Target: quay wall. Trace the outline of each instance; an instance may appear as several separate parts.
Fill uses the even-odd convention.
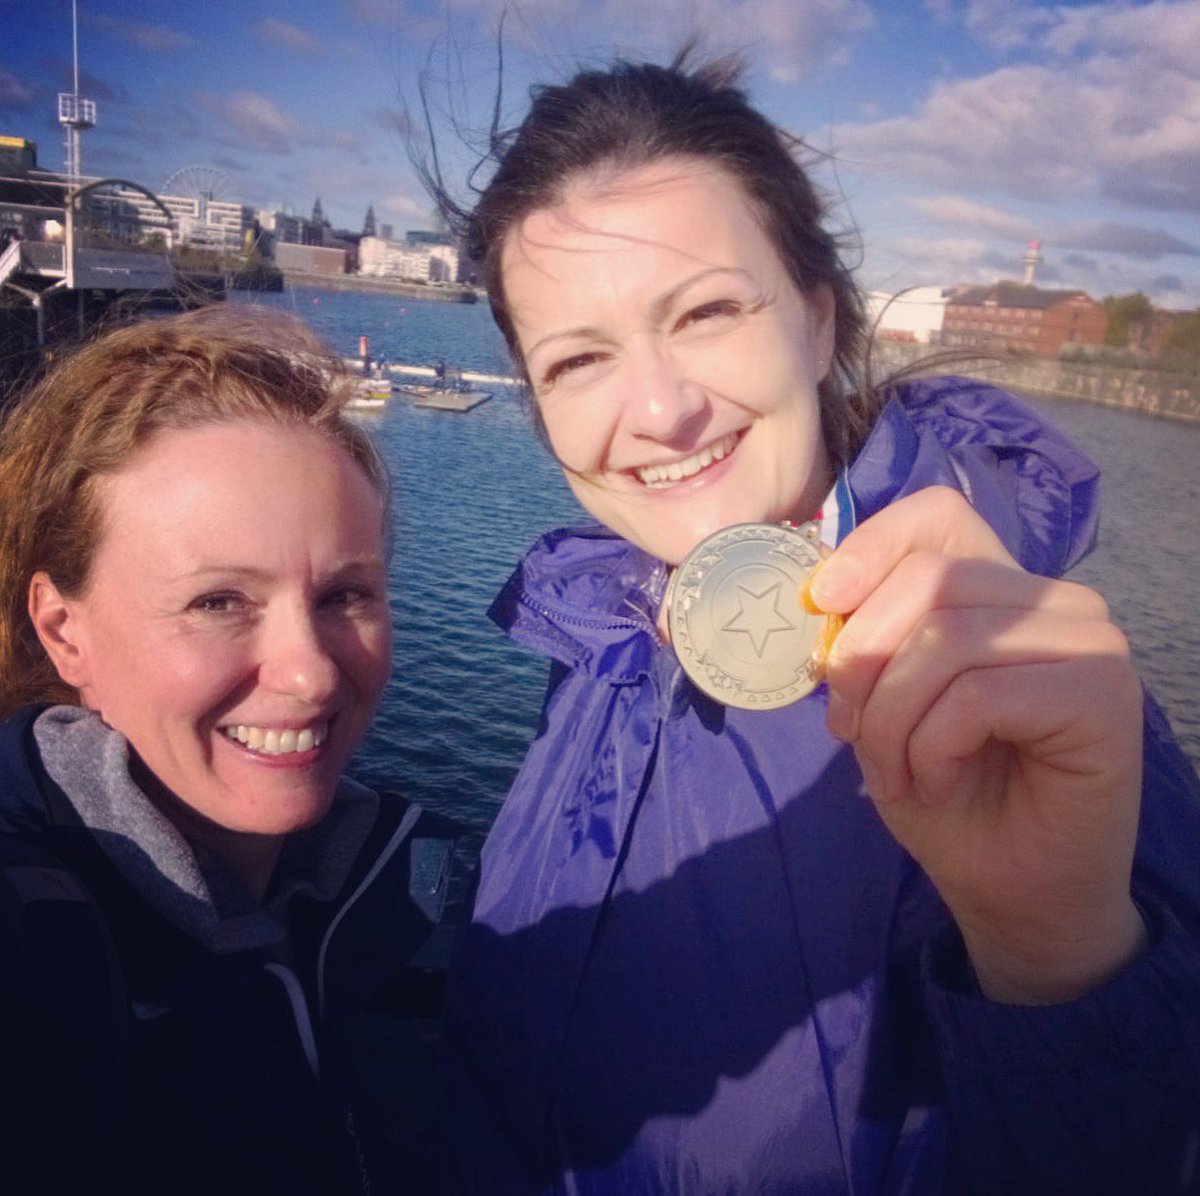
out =
[[[331,274],[284,269],[282,273],[285,285],[344,291],[383,293],[443,302],[474,303],[479,297],[471,287],[455,284],[430,285],[355,274]]]
[[[931,363],[937,371],[982,377],[1007,389],[1081,400],[1161,418],[1200,423],[1200,376],[1149,369],[1131,369],[1093,363],[1023,358],[973,358]],[[876,376],[883,377],[889,370],[915,363],[932,354],[925,347],[877,345]]]

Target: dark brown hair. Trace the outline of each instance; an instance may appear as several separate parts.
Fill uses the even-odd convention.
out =
[[[752,106],[738,84],[745,68],[738,59],[724,59],[690,67],[688,47],[668,66],[621,61],[604,70],[584,70],[564,85],[535,86],[529,112],[515,131],[492,131],[490,156],[496,169],[471,210],[453,204],[436,178],[431,183],[446,212],[463,230],[469,257],[478,264],[495,319],[517,361],[524,367],[504,289],[501,260],[507,236],[527,215],[561,201],[568,186],[585,173],[642,166],[667,157],[690,157],[717,164],[738,181],[801,294],[828,285],[835,301],[835,348],[830,373],[819,389],[826,449],[837,462],[849,460],[872,424],[878,407],[865,375],[866,326],[861,296],[839,254],[837,239],[824,227],[828,209],[799,160],[806,144],[776,126]]]
[[[353,384],[342,364],[297,319],[221,306],[181,315],[144,321],[104,334],[57,363],[12,407],[0,430],[0,717],[29,702],[75,702],[76,694],[60,680],[37,637],[27,613],[29,586],[34,573],[44,570],[63,594],[75,597],[85,592],[102,526],[97,481],[122,470],[157,433],[242,419],[308,426],[344,448],[371,479],[387,505],[389,486],[386,471],[368,436],[341,414]]]

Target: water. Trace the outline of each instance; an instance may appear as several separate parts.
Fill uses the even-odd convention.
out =
[[[394,676],[371,733],[352,765],[353,774],[376,787],[396,790],[482,830],[489,824],[536,729],[547,662],[512,646],[486,616],[487,607],[525,549],[542,531],[586,518],[534,433],[515,393],[499,386],[492,400],[464,415],[418,409],[398,398],[381,414],[365,417],[397,483],[397,550],[391,566],[391,596],[397,633]],[[1099,460],[1106,473],[1104,528],[1100,548],[1073,575],[1106,595],[1116,620],[1131,638],[1142,675],[1165,706],[1192,759],[1200,762],[1200,723],[1194,679],[1200,666],[1200,632],[1192,610],[1200,587],[1194,519],[1199,497],[1200,427],[1162,422],[1084,404],[1034,401]],[[372,352],[394,362],[431,365],[439,359],[468,369],[505,374],[512,369],[485,305],[442,304],[382,295],[299,290],[255,300],[296,310],[345,356],[356,355],[359,335],[368,335]]]
[[[1200,425],[1161,420],[1078,401],[1029,398],[1031,402],[1083,446],[1102,468],[1103,512],[1098,548],[1069,575],[1099,591],[1109,603],[1111,617],[1130,639],[1134,660],[1144,681],[1167,710],[1175,732],[1194,763],[1200,764],[1200,630],[1196,599],[1200,591],[1200,533],[1196,521],[1200,506]]]
[[[586,518],[535,434],[514,390],[496,386],[492,399],[467,414],[423,410],[397,397],[384,412],[362,416],[393,473],[396,487],[396,548],[390,570],[393,617],[396,629],[395,670],[373,728],[351,767],[352,774],[377,788],[399,789],[428,808],[446,812],[482,830],[489,824],[534,732],[545,684],[547,661],[513,646],[485,613],[521,555],[541,532]],[[437,360],[486,373],[511,374],[511,364],[485,304],[469,305],[417,301],[384,295],[301,290],[254,299],[297,311],[341,354],[356,356],[359,335],[368,335],[373,356],[385,353],[391,363],[434,365]]]

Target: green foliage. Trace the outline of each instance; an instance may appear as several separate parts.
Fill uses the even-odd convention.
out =
[[[1181,313],[1175,317],[1167,346],[1169,352],[1187,356],[1200,357],[1200,308],[1191,312]]]
[[[1101,301],[1108,319],[1105,341],[1107,345],[1119,348],[1127,346],[1134,337],[1135,330],[1147,328],[1153,316],[1154,308],[1147,296],[1140,291],[1121,296],[1109,296]]]

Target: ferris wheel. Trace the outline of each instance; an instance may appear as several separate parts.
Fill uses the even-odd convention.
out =
[[[204,202],[230,198],[234,193],[235,187],[233,181],[228,174],[216,167],[194,165],[185,167],[172,173],[163,184],[162,194],[191,198]]]

